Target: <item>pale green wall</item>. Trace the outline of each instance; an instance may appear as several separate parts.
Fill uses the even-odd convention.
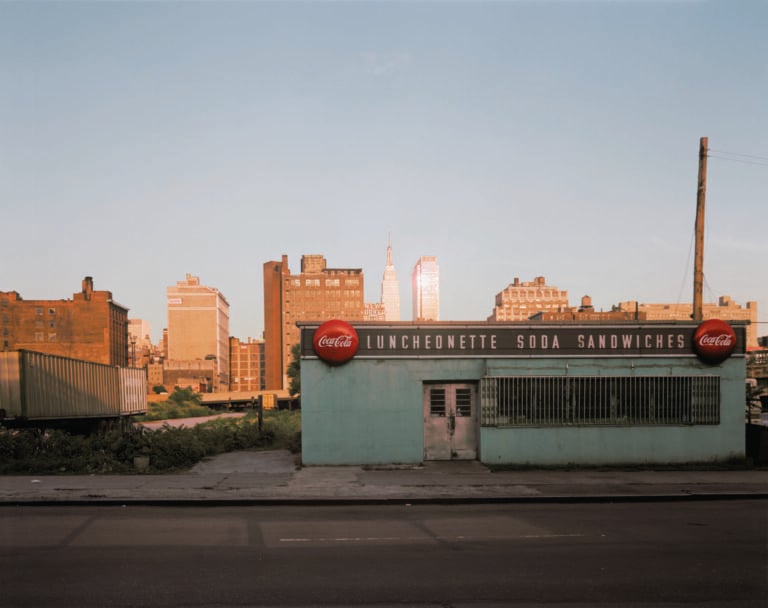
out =
[[[317,359],[303,359],[301,363],[302,393],[302,460],[307,465],[420,463],[424,459],[422,384],[426,381],[475,381],[484,375],[675,375],[720,374],[722,395],[721,424],[716,426],[626,427],[491,428],[481,426],[479,436],[479,457],[484,463],[549,464],[665,463],[721,460],[744,457],[744,390],[745,362],[743,358],[731,358],[717,366],[704,365],[694,358],[532,359],[470,359],[354,360],[334,368]]]

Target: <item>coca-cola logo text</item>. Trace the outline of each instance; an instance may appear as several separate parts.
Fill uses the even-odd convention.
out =
[[[693,341],[694,350],[701,359],[708,363],[720,363],[729,357],[733,352],[736,346],[736,334],[733,328],[727,323],[718,319],[711,319],[704,322],[699,326],[694,334]]]
[[[727,347],[734,343],[734,337],[728,334],[721,334],[717,336],[702,335],[698,342],[702,346],[723,346]]]
[[[317,343],[319,347],[338,348],[348,348],[352,346],[353,340],[351,336],[338,336],[334,337],[326,336],[322,336]]]
[[[348,323],[342,320],[334,319],[321,324],[315,332],[313,340],[313,348],[318,357],[329,364],[340,364],[349,361],[358,352],[359,340],[356,330]]]

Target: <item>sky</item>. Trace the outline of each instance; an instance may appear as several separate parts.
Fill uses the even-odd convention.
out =
[[[190,274],[223,293],[230,305],[230,334],[243,340],[263,333],[263,263],[287,255],[291,271],[298,273],[302,254],[324,254],[329,267],[364,269],[366,302],[379,301],[389,239],[400,284],[402,320],[411,320],[410,273],[420,255],[438,256],[442,321],[484,321],[492,312],[496,295],[517,277],[524,282],[539,277],[567,292],[572,306],[589,294],[597,311],[621,302],[690,303],[693,292],[694,234],[700,137],[708,137],[704,303],[729,295],[737,304],[758,301],[759,336],[768,335],[768,35],[768,2],[583,0],[561,1],[414,1],[21,2],[0,0],[0,291],[16,291],[26,300],[71,298],[87,275],[135,317],[148,321],[155,341],[167,324],[166,289]]]

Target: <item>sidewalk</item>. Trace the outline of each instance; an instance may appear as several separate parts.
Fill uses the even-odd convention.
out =
[[[627,501],[727,499],[768,499],[768,470],[728,471],[565,471],[535,470],[492,472],[480,462],[433,462],[411,466],[338,466],[296,467],[294,455],[286,451],[228,453],[198,464],[189,471],[173,474],[22,476],[0,476],[0,505],[41,504],[273,504],[404,503]]]

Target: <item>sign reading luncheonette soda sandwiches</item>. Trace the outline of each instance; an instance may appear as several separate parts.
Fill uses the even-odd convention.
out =
[[[309,358],[318,357],[330,363],[348,361],[353,355],[355,359],[453,359],[476,358],[492,359],[537,358],[694,357],[700,357],[703,362],[714,363],[718,357],[745,356],[746,323],[738,322],[713,326],[721,329],[712,334],[703,330],[713,325],[690,322],[594,323],[513,323],[505,324],[481,322],[403,323],[355,323],[354,327],[343,320],[323,323],[301,322],[301,356]],[[702,324],[703,340],[693,339]],[[731,335],[733,341],[727,345],[727,335]]]
[[[355,329],[348,323],[342,320],[334,319],[322,323],[314,333],[313,342],[313,348],[318,357],[329,364],[342,364],[354,357],[358,350],[359,344],[359,338]]]
[[[694,333],[693,340],[693,348],[698,357],[709,363],[720,363],[729,357],[733,352],[736,346],[736,333],[731,325],[719,319],[711,319],[701,323]]]

